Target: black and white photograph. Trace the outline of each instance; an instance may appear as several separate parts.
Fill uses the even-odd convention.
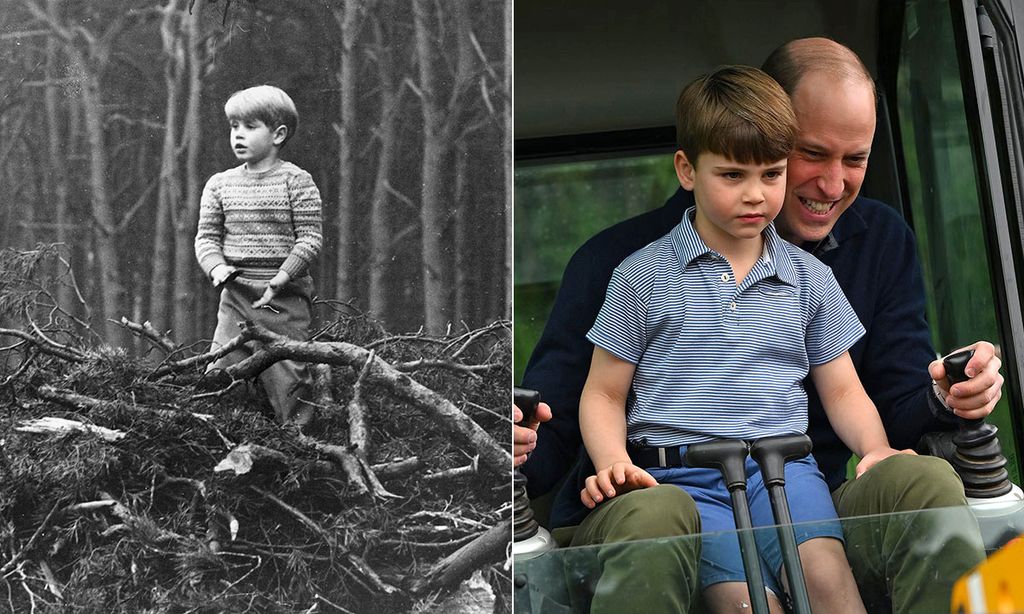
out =
[[[512,0],[0,0],[0,467],[0,611],[16,613],[239,613],[512,612],[511,395],[512,367],[512,39]]]

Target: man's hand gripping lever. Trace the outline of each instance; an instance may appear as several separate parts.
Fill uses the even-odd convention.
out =
[[[983,418],[971,420],[956,417],[960,430],[954,435],[952,440],[955,447],[955,453],[950,461],[963,481],[966,495],[974,499],[991,499],[1005,495],[1015,488],[1010,481],[1006,468],[1007,460],[1003,455],[997,435],[998,429],[993,425],[986,423]],[[943,363],[950,386],[969,380],[965,373],[966,367],[974,353],[973,349],[956,352],[945,357]]]
[[[535,521],[526,490],[527,479],[516,467],[513,471],[513,556],[535,556],[555,547],[549,533]],[[529,424],[534,421],[541,401],[539,392],[523,388],[513,387],[514,405],[519,408],[523,415],[518,424]]]

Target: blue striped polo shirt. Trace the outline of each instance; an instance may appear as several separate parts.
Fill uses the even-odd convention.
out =
[[[592,343],[636,366],[627,406],[627,439],[661,447],[687,444],[718,438],[751,438],[807,431],[807,397],[802,382],[811,366],[827,363],[848,350],[865,331],[829,268],[804,251],[780,238],[772,224],[765,228],[763,254],[738,287],[729,262],[704,244],[693,225],[695,209],[690,207],[674,230],[626,258],[613,272],[603,306],[587,336]]]

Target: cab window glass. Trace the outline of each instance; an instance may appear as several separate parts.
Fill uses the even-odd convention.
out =
[[[515,171],[514,218],[514,365],[516,381],[520,381],[531,352],[541,333],[558,289],[565,266],[575,250],[594,234],[617,222],[661,206],[678,186],[669,152],[650,155],[595,160],[549,163],[528,166],[518,165]]]
[[[993,277],[988,265],[975,166],[972,155],[949,6],[941,0],[924,0],[908,3],[897,80],[898,123],[902,138],[910,208],[928,295],[927,312],[935,348],[943,353],[980,339],[995,341],[1000,338],[993,292]],[[1016,453],[1011,436],[1011,416],[1005,396],[988,420],[998,427],[1012,481],[1018,482]]]

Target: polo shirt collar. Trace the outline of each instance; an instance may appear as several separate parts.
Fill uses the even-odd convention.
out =
[[[714,253],[706,245],[698,234],[693,224],[695,217],[696,207],[689,207],[683,214],[681,221],[670,232],[670,239],[681,267],[685,269],[693,260],[703,255]],[[797,286],[797,275],[789,254],[783,244],[784,240],[780,237],[772,223],[768,225],[762,233],[765,240],[761,260],[767,265],[769,270],[782,281],[792,286]]]

